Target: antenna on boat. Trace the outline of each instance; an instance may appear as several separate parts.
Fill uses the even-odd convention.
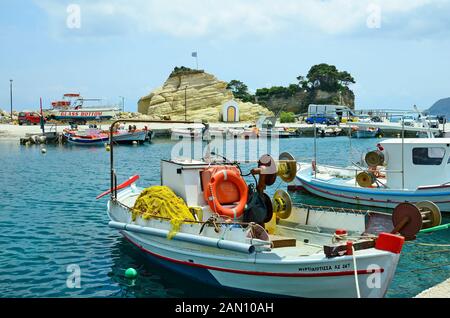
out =
[[[404,168],[404,145],[405,133],[404,116],[406,115],[402,114],[402,151],[401,155],[402,159],[402,167],[401,171],[402,177],[402,187],[403,191],[405,188],[405,184],[404,186],[405,181]]]
[[[317,175],[317,132],[316,117],[318,116],[315,116],[314,119],[314,176],[316,179]]]

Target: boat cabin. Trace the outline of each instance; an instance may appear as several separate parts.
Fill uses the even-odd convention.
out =
[[[428,185],[441,185],[450,182],[450,138],[440,138],[436,139],[432,138],[416,138],[412,139],[404,139],[403,143],[401,139],[389,139],[380,143],[383,152],[385,156],[386,165],[386,187],[394,189],[416,189],[421,186]]]

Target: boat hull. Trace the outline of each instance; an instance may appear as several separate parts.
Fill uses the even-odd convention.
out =
[[[377,134],[377,131],[365,130],[358,130],[352,133],[352,135],[353,138],[359,138],[357,139],[364,138],[375,138]]]
[[[160,265],[179,274],[210,285],[256,293],[298,297],[357,297],[353,263],[353,256],[345,256],[327,259],[319,247],[317,253],[303,257],[285,258],[278,255],[276,250],[252,253],[241,253],[179,241],[175,238],[171,240],[143,233],[138,233],[126,229],[121,231],[125,238],[144,253],[150,261]],[[372,249],[358,251],[356,255],[358,278],[361,297],[383,297],[393,277],[399,258],[398,254]],[[115,222],[131,222],[127,210],[120,206],[109,202],[109,217]],[[372,284],[374,280],[379,283]]]
[[[315,195],[336,201],[359,205],[379,207],[393,209],[400,203],[408,202],[413,203],[424,201],[431,201],[438,205],[442,212],[450,212],[450,187],[443,186],[441,187],[432,187],[413,190],[389,189],[381,188],[363,188],[356,186],[333,184],[329,181],[324,181],[317,178],[312,178],[312,168],[300,170],[297,176],[297,181],[299,181],[301,188]]]
[[[125,143],[123,144],[135,142],[142,143],[147,139],[147,132],[145,131],[134,131],[136,132],[131,132],[121,133],[113,135],[113,141],[117,143]]]
[[[189,254],[163,247],[157,243],[125,231],[121,231],[126,239],[141,250],[151,262],[155,262],[162,266],[179,274],[215,287],[224,287],[260,293],[284,296],[303,297],[352,298],[357,297],[351,257],[344,257],[339,260],[339,265],[320,261],[307,264],[295,263],[287,265],[263,264],[252,264],[250,259],[246,261],[233,261],[230,257],[226,260],[209,258],[196,253]],[[398,262],[398,255],[390,254],[382,260],[373,258],[358,259],[358,280],[362,297],[373,297],[378,298],[384,296],[392,279],[394,270]],[[331,268],[335,266],[347,267],[347,269],[336,271],[299,272],[299,267],[306,267],[314,270],[322,268]],[[372,279],[374,275],[381,275],[380,280],[382,282],[379,288],[369,288],[367,282]],[[370,270],[372,264],[380,264],[381,273],[375,273]]]
[[[67,137],[66,135],[67,141],[68,143],[73,145],[88,146],[102,146],[109,141],[109,137],[103,137],[87,139],[88,138],[80,138],[73,136],[68,135]]]

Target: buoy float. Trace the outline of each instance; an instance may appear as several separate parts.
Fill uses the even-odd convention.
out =
[[[133,268],[130,268],[126,269],[125,273],[125,277],[131,279],[132,279],[136,278],[138,274],[136,270]]]
[[[46,148],[42,148],[41,151],[42,154],[45,154],[47,152]]]
[[[133,145],[137,145],[138,144],[137,141],[133,141],[132,143]]]
[[[106,144],[105,143],[105,148],[108,153],[111,149],[110,146],[111,145]]]

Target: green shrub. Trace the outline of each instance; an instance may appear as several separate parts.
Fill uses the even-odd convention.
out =
[[[282,112],[280,115],[280,122],[283,123],[294,123],[296,121],[295,116],[295,114],[291,112]]]

